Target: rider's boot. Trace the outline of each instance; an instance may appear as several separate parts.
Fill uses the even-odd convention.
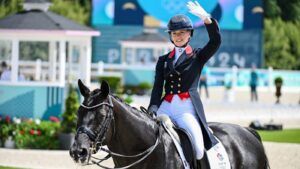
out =
[[[206,152],[201,160],[197,160],[197,169],[210,169],[209,161],[208,160]]]

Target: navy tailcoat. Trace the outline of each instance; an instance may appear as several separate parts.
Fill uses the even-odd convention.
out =
[[[155,79],[150,101],[149,111],[157,111],[164,97],[162,97],[163,89],[164,89],[166,95],[169,94],[179,94],[185,92],[189,92],[193,105],[197,113],[202,130],[205,148],[209,149],[218,142],[212,135],[208,127],[202,103],[197,89],[200,76],[203,67],[206,62],[212,57],[219,47],[221,43],[221,38],[219,30],[218,23],[213,18],[211,24],[205,24],[209,37],[209,42],[202,48],[193,49],[189,46],[187,46],[185,51],[179,58],[175,65],[173,64],[175,52],[175,49],[167,54],[159,57],[156,67]]]

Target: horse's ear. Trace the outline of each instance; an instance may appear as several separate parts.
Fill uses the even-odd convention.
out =
[[[108,96],[110,89],[109,85],[107,81],[103,80],[101,84],[101,91],[104,97]]]
[[[89,96],[87,95],[91,92],[90,91],[83,83],[79,78],[78,83],[78,84],[80,91],[80,92],[84,97]]]

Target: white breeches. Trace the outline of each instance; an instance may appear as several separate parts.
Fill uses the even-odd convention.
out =
[[[197,160],[199,160],[203,157],[204,153],[204,144],[202,132],[201,127],[197,119],[197,116],[191,100],[190,98],[183,100],[182,100],[176,95],[175,94],[170,104],[169,102],[168,102],[164,100],[160,106],[157,112],[157,116],[164,114],[169,116],[172,121],[179,127],[184,129],[190,133],[192,137],[193,144],[196,150],[196,156]]]

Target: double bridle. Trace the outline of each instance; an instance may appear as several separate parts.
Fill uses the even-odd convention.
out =
[[[98,162],[93,160],[92,159],[92,163],[88,163],[87,165],[91,165],[95,164],[105,169],[126,169],[131,167],[141,162],[142,161],[152,153],[159,143],[160,133],[161,135],[160,129],[161,131],[160,127],[159,127],[155,144],[150,147],[141,153],[134,155],[124,155],[116,153],[102,147],[102,144],[108,131],[109,126],[111,125],[111,121],[114,120],[113,111],[113,105],[112,100],[110,95],[108,95],[108,104],[107,102],[103,102],[93,106],[87,106],[82,103],[80,106],[85,109],[89,110],[97,108],[104,105],[109,107],[110,108],[106,118],[105,119],[102,125],[101,125],[99,133],[97,134],[88,128],[84,126],[80,126],[77,130],[76,134],[76,138],[79,134],[85,133],[93,143],[91,147],[91,149],[93,153],[97,153],[99,149],[108,153],[108,155],[102,159],[99,159],[95,157],[91,156],[94,159],[98,160]],[[142,156],[141,158],[131,164],[124,167],[116,168],[112,168],[101,165],[100,163],[110,158],[111,156],[115,156],[127,158],[134,158]]]
[[[94,143],[92,147],[97,149],[97,145],[102,145],[102,144],[104,140],[110,124],[114,117],[113,116],[113,106],[112,102],[111,97],[108,96],[109,103],[105,102],[103,102],[93,106],[86,106],[82,103],[80,106],[88,110],[94,109],[104,105],[109,107],[110,108],[108,113],[105,119],[103,124],[101,124],[99,133],[96,135],[93,131],[88,128],[84,126],[80,126],[77,130],[76,136],[83,133],[87,134],[88,136],[93,142]]]

